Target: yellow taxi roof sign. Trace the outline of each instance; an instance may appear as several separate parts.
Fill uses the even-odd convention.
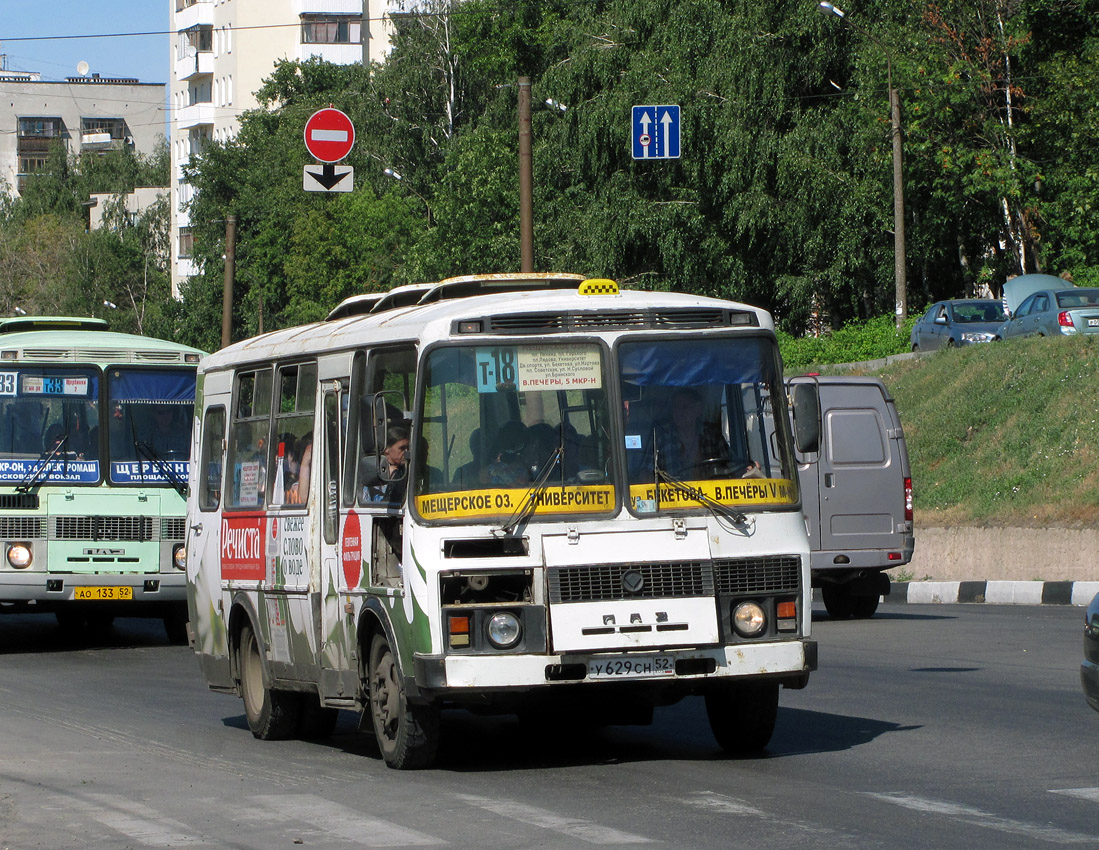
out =
[[[610,279],[592,278],[583,281],[579,286],[578,291],[580,295],[615,295],[619,294],[619,288],[615,281]]]

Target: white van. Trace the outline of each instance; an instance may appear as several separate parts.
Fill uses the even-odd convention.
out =
[[[821,425],[816,450],[797,454],[803,509],[809,534],[812,587],[820,588],[827,611],[833,618],[870,617],[875,613],[881,597],[891,592],[887,570],[910,562],[914,549],[911,475],[903,430],[891,395],[879,378],[804,376],[788,380],[797,407],[798,396],[808,393],[818,398]]]

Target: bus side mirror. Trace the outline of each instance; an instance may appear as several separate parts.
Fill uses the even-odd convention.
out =
[[[819,451],[820,437],[820,406],[818,390],[815,384],[801,383],[792,385],[791,392],[794,421],[794,432],[796,448],[800,453],[805,454]]]

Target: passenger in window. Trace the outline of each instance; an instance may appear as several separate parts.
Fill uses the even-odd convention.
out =
[[[367,456],[361,461],[360,472],[360,482],[362,487],[361,502],[382,502],[397,504],[403,502],[407,485],[407,455],[410,445],[410,429],[404,425],[394,425],[388,429],[385,447],[381,454],[380,467],[375,456]]]
[[[288,459],[288,466],[292,465],[294,480],[288,483],[285,493],[285,503],[298,505],[303,504],[307,501],[311,472],[312,448],[313,437],[311,433],[302,437],[290,452]],[[291,443],[294,438],[289,437]]]
[[[511,488],[528,486],[531,482],[530,465],[528,461],[528,446],[530,441],[527,427],[521,422],[513,420],[506,423],[498,430],[495,438],[491,445],[496,452],[494,459],[487,467],[486,481],[490,486]]]
[[[761,477],[759,463],[750,460],[733,458],[717,421],[703,419],[703,400],[701,394],[693,387],[680,387],[672,394],[670,419],[664,423],[659,436],[659,466],[674,477],[688,479],[733,475],[744,477]]]

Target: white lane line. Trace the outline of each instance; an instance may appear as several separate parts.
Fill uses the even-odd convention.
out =
[[[590,844],[602,845],[651,843],[652,839],[624,832],[589,821],[576,818],[560,816],[546,810],[514,802],[469,795],[455,795],[458,800],[498,815],[512,819],[541,828],[557,832]]]
[[[691,807],[704,810],[712,813],[745,816],[765,816],[764,812],[743,801],[710,791],[695,792],[689,797],[675,799],[672,801]]]
[[[1099,843],[1099,833],[1084,834],[998,816],[970,806],[918,797],[900,793],[877,793],[869,792],[866,796],[916,811],[941,815],[984,828],[1059,844]]]
[[[140,844],[149,846],[171,848],[207,844],[206,840],[188,831],[187,825],[163,816],[154,809],[120,796],[101,794],[90,794],[83,798],[77,797],[66,799],[71,808]]]
[[[262,795],[249,798],[280,817],[304,821],[325,832],[361,846],[371,847],[433,846],[447,843],[442,839],[363,814],[353,808],[335,803],[318,796],[293,794],[289,795]]]
[[[1093,787],[1091,788],[1063,789],[1051,789],[1049,793],[1059,794],[1099,803],[1099,788]]]

